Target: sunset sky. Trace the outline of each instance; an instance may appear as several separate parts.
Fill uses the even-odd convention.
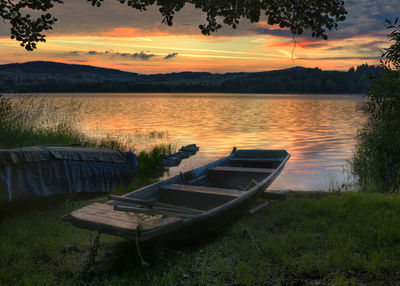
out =
[[[315,40],[306,35],[300,36],[292,59],[293,41],[290,33],[275,27],[268,26],[263,17],[259,23],[253,24],[243,20],[236,31],[227,26],[211,36],[203,36],[197,26],[204,22],[204,14],[190,6],[185,7],[175,18],[174,26],[170,27],[161,23],[162,18],[157,9],[153,7],[146,12],[140,12],[112,0],[105,1],[102,7],[94,8],[85,0],[68,0],[54,8],[50,12],[59,19],[53,31],[49,32],[46,43],[40,43],[34,52],[25,51],[16,41],[9,39],[10,27],[7,23],[0,26],[0,64],[42,60],[91,65],[112,68],[141,73],[161,73],[185,71],[231,72],[244,71],[261,71],[286,68],[295,66],[318,67],[327,70],[346,70],[350,67],[365,63],[377,65],[381,48],[387,47],[385,19],[395,20],[400,9],[400,0],[369,1],[359,0],[345,1],[345,6],[349,13],[345,22],[341,22],[338,31],[330,31],[328,41]]]

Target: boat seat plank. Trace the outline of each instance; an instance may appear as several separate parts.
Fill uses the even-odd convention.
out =
[[[217,166],[215,167],[210,169],[210,170],[218,172],[230,172],[237,173],[235,172],[246,173],[270,173],[274,172],[275,169],[263,168],[254,168],[240,167],[222,166]]]
[[[167,220],[161,215],[140,215],[130,212],[114,211],[114,207],[110,205],[98,203],[95,203],[74,211],[73,211],[68,218],[69,221],[78,223],[81,222],[88,224],[96,224],[100,230],[102,225],[107,228],[111,227],[116,229],[135,230],[139,223],[143,225],[143,229],[151,229],[166,224],[177,221],[182,219],[177,217],[173,217]]]
[[[200,210],[209,210],[219,206],[238,197],[244,193],[240,190],[234,189],[229,189],[210,187],[190,185],[175,184],[171,184],[162,186],[159,191],[161,201],[164,202]]]
[[[191,192],[194,192],[208,194],[223,195],[237,197],[244,193],[240,190],[232,189],[219,188],[211,187],[199,186],[191,185],[175,184],[172,184],[162,187],[163,190],[167,189],[172,190]]]
[[[242,161],[263,162],[273,162],[278,161],[280,162],[285,158],[283,157],[264,158],[260,158],[242,157],[233,157],[235,158],[230,158],[229,161],[234,161],[238,162]]]

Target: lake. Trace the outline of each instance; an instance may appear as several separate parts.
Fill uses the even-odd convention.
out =
[[[108,134],[116,136],[135,145],[136,149],[142,149],[162,142],[174,144],[178,148],[183,145],[194,143],[200,147],[200,151],[194,156],[183,161],[180,166],[171,168],[164,177],[172,176],[182,171],[191,169],[229,154],[234,146],[240,148],[285,149],[292,155],[282,173],[269,189],[311,190],[328,189],[349,180],[344,168],[354,149],[356,131],[367,119],[361,108],[364,101],[361,96],[355,95],[275,94],[234,94],[184,93],[176,94],[147,93],[143,94],[133,93],[124,94],[114,93],[106,94],[41,94],[36,96],[53,97],[55,102],[62,106],[73,98],[81,103],[79,118],[79,128],[86,134],[96,137]]]

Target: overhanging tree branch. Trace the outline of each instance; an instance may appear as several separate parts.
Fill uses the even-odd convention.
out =
[[[251,22],[259,22],[263,13],[269,25],[277,24],[282,28],[287,28],[295,35],[301,35],[304,30],[311,30],[313,38],[327,39],[327,30],[337,29],[339,22],[345,20],[346,11],[342,0],[235,0],[231,1],[225,0],[116,0],[120,3],[144,12],[150,5],[157,5],[163,18],[162,22],[171,26],[176,13],[180,11],[186,4],[192,4],[206,14],[206,22],[198,26],[204,35],[208,35],[219,30],[224,24],[236,29],[241,19],[247,19]],[[57,20],[48,13],[43,14],[33,20],[29,14],[23,15],[20,11],[28,9],[46,12],[56,4],[62,4],[62,0],[0,0],[0,16],[11,24],[11,38],[19,41],[21,46],[30,51],[36,48],[36,43],[45,41],[44,31],[51,30]],[[100,7],[104,0],[86,0],[96,7]]]

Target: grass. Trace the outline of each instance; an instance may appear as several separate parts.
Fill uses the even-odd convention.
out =
[[[311,197],[304,195],[276,203],[253,216],[245,216],[222,230],[220,234],[194,244],[170,245],[155,244],[142,246],[143,255],[149,264],[150,285],[357,285],[361,284],[382,285],[397,284],[400,278],[400,230],[398,226],[400,219],[400,199],[396,196],[386,196],[378,194],[347,193]],[[94,201],[77,202],[67,201],[58,206],[26,211],[17,211],[0,221],[0,285],[80,285],[79,274],[85,264],[89,246],[89,231],[76,228],[61,220],[61,215]],[[135,244],[127,240],[102,234],[98,257],[87,281],[89,285],[141,285],[146,283],[146,276],[136,252]],[[255,239],[250,239],[248,233]]]

